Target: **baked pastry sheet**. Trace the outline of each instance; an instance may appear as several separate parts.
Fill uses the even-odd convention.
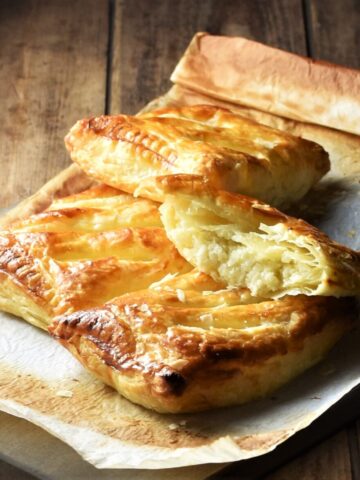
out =
[[[165,274],[187,272],[192,268],[180,255],[167,237],[160,219],[157,203],[129,195],[105,185],[100,184],[76,194],[53,200],[49,207],[44,211],[13,223],[0,233],[0,309],[23,318],[38,327],[46,329],[53,317],[100,305],[117,296],[131,291],[146,288],[153,283],[162,279]]]
[[[1,313],[0,332],[0,409],[39,425],[71,446],[86,460],[99,468],[134,468],[161,469],[209,463],[221,463],[254,457],[270,451],[297,431],[307,426],[360,382],[360,353],[358,349],[360,333],[357,329],[341,341],[323,362],[277,392],[274,397],[247,405],[199,414],[161,415],[128,402],[114,391],[91,377],[68,352],[43,332],[12,316]],[[324,127],[287,119],[252,108],[233,103],[227,97],[215,98],[210,91],[196,91],[177,80],[177,84],[164,96],[151,103],[146,109],[175,105],[207,103],[229,107],[249,117],[320,143],[329,152],[332,163],[331,172],[310,192],[293,213],[310,221],[321,228],[334,239],[355,249],[359,249],[357,218],[359,210],[360,140],[358,136]],[[72,166],[50,182],[37,194],[6,215],[4,222],[23,218],[46,209],[54,198],[79,192],[89,187],[92,183],[76,166]],[[214,45],[214,54],[219,55],[222,47]]]
[[[317,144],[269,127],[234,113],[227,109],[209,105],[198,105],[175,108],[168,107],[132,116],[127,115],[103,116],[78,121],[65,138],[65,143],[73,161],[93,178],[119,189],[132,193],[143,183],[155,176],[182,173],[202,175],[213,185],[222,190],[241,193],[267,202],[274,206],[285,206],[301,199],[318,180],[329,171],[330,165],[328,155],[322,147]],[[297,176],[291,175],[296,168]]]

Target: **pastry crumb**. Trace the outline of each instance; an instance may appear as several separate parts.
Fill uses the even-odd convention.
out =
[[[140,311],[148,316],[151,316],[151,311],[148,304],[144,303],[139,306],[139,309]]]
[[[176,273],[169,273],[167,274],[160,280],[151,284],[149,288],[152,289],[156,289],[164,283],[175,278],[178,274],[178,272],[174,272]]]
[[[59,390],[56,392],[56,396],[67,398],[71,398],[73,396],[73,392],[69,390]]]
[[[184,303],[186,300],[185,292],[184,291],[180,289],[176,289],[176,294],[179,300],[179,301]]]
[[[332,367],[325,369],[322,370],[321,375],[326,376],[333,374],[335,371],[336,373],[336,369]]]
[[[204,322],[209,321],[209,322],[213,321],[213,317],[211,313],[206,313],[201,315],[200,315],[199,319]]]
[[[168,427],[169,430],[175,430],[179,428],[179,425],[175,423],[171,423],[173,424],[169,424]]]

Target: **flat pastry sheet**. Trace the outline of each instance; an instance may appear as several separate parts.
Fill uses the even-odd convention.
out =
[[[156,474],[156,479],[168,478],[170,468],[204,464],[220,464],[253,457],[269,452],[296,432],[307,426],[360,382],[360,329],[356,330],[345,337],[323,362],[277,392],[270,398],[242,406],[198,414],[176,415],[162,415],[146,410],[127,401],[110,388],[91,377],[69,353],[45,333],[8,314],[0,313],[0,410],[24,418],[43,428],[72,447],[87,461],[101,469],[168,469]],[[285,119],[266,113],[199,93],[178,83],[165,95],[150,104],[147,109],[171,104],[211,103],[229,106],[248,116],[317,141],[329,151],[332,162],[332,171],[297,207],[296,214],[310,220],[337,240],[356,249],[360,248],[360,238],[357,238],[360,207],[360,137],[326,128]],[[38,193],[7,214],[4,221],[44,210],[54,196],[60,196],[81,191],[92,182],[73,165],[50,182]],[[204,465],[193,470],[186,470],[186,475],[192,478],[204,478],[218,468]],[[183,478],[185,471],[175,470],[169,474],[173,478]],[[141,478],[153,478],[151,472],[144,472]]]

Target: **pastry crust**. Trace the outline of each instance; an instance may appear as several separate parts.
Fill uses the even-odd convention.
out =
[[[217,190],[200,177],[185,175],[175,175],[149,180],[149,185],[142,184],[135,194],[147,196],[147,192],[160,191],[159,195],[166,199],[160,208],[162,220],[168,235],[183,256],[193,265],[214,278],[230,285],[248,287],[254,295],[259,295],[268,298],[277,298],[284,295],[322,295],[347,296],[360,294],[360,253],[338,244],[314,227],[303,221],[286,215],[264,203],[252,198]]]
[[[229,109],[238,114],[268,126],[274,128],[287,132],[295,136],[304,138],[310,140],[319,144],[328,152],[331,164],[331,169],[325,178],[333,177],[337,178],[351,175],[351,183],[355,182],[354,176],[360,177],[360,137],[356,135],[318,125],[292,120],[246,106],[229,102],[211,97],[211,93],[206,94],[202,94],[176,84],[166,93],[166,94],[152,101],[142,112],[146,112],[161,108],[168,107],[191,106],[205,104],[218,106]]]
[[[251,297],[247,289],[226,289],[202,273],[194,272],[160,283],[147,290],[124,295],[100,307],[56,319],[50,328],[52,335],[74,354],[87,369],[133,402],[161,412],[190,412],[243,403],[268,394],[320,360],[351,325],[354,311],[352,300],[324,297],[290,296],[276,301],[260,301]]]
[[[329,169],[328,155],[319,145],[268,127],[233,113],[228,109],[207,105],[198,105],[189,107],[165,108],[133,117],[124,115],[100,117],[78,121],[66,138],[66,145],[72,157],[88,175],[102,182],[132,193],[142,180],[150,177],[167,174],[185,173],[202,175],[215,186],[224,190],[239,192],[259,198],[275,205],[285,205],[300,199]]]
[[[107,186],[99,185],[80,193],[60,199],[55,199],[47,210],[10,224],[7,229],[0,232],[0,308],[23,318],[35,325],[45,329],[53,316],[99,305],[123,293],[144,288],[171,272],[186,272],[191,268],[167,238],[161,223],[157,203],[143,199],[138,199]]]
[[[173,82],[217,99],[248,106],[288,118],[318,124],[360,135],[359,121],[360,113],[360,71],[303,57],[239,37],[214,36],[204,33],[197,33],[171,76]]]

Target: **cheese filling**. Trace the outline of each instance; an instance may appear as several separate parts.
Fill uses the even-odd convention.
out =
[[[313,293],[321,282],[324,272],[322,253],[303,236],[294,234],[281,223],[272,225],[256,224],[253,218],[239,218],[237,224],[231,223],[216,212],[208,210],[195,202],[180,202],[177,198],[176,205],[164,204],[161,208],[162,216],[168,235],[185,258],[202,271],[211,275],[214,279],[224,281],[231,286],[248,287],[253,295],[279,297],[286,294]]]

